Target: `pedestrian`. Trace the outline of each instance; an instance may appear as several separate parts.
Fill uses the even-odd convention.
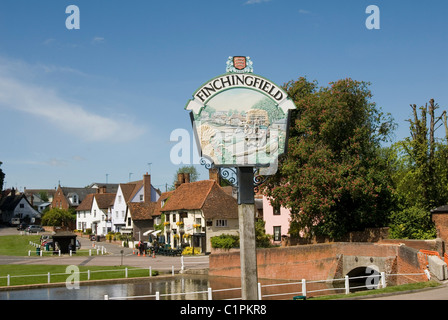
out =
[[[142,255],[143,248],[142,243],[140,240],[138,244],[139,255]]]

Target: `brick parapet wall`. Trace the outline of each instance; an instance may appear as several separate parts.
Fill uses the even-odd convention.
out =
[[[342,277],[342,259],[344,255],[351,256],[359,256],[382,257],[386,259],[386,272],[391,274],[404,273],[421,273],[423,269],[422,263],[419,259],[419,255],[417,250],[403,245],[395,244],[346,243],[333,243],[329,244],[321,244],[263,249],[257,249],[257,265],[259,278],[272,279],[299,280],[303,279],[312,280],[320,280],[338,278]],[[210,254],[209,275],[217,276],[240,277],[240,261],[239,252]],[[410,280],[402,277],[397,277],[389,279],[396,283]],[[424,281],[422,277],[418,275],[419,281]]]

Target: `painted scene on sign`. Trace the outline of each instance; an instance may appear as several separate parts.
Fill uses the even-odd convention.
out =
[[[235,88],[231,90],[226,90],[216,95],[208,101],[198,114],[193,114],[199,142],[202,150],[202,156],[209,158],[216,165],[255,166],[275,164],[278,156],[284,152],[287,126],[287,116],[282,109],[278,107],[272,98],[255,90],[244,88]]]

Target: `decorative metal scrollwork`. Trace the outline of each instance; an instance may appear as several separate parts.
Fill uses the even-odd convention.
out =
[[[225,180],[229,183],[234,187],[238,187],[237,168],[227,167],[215,167],[214,163],[210,162],[204,158],[200,158],[200,164],[204,166],[208,170],[216,168],[220,177]],[[259,174],[259,168],[254,168],[254,176],[253,181],[254,187],[254,191],[258,193],[259,186],[266,182],[269,176],[264,176]]]
[[[237,175],[237,173],[236,168],[224,167],[222,167],[218,169],[219,171],[219,175],[233,186],[236,187],[238,186]]]

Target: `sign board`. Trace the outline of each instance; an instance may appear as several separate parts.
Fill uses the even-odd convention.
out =
[[[253,73],[253,64],[249,57],[235,56],[228,59],[226,73],[208,81],[198,88],[184,109],[190,110],[197,144],[200,148],[202,157],[206,158],[216,166],[247,167],[269,167],[277,163],[278,156],[286,152],[288,132],[288,118],[290,109],[295,109],[295,105],[284,90],[273,82],[263,77]]]

